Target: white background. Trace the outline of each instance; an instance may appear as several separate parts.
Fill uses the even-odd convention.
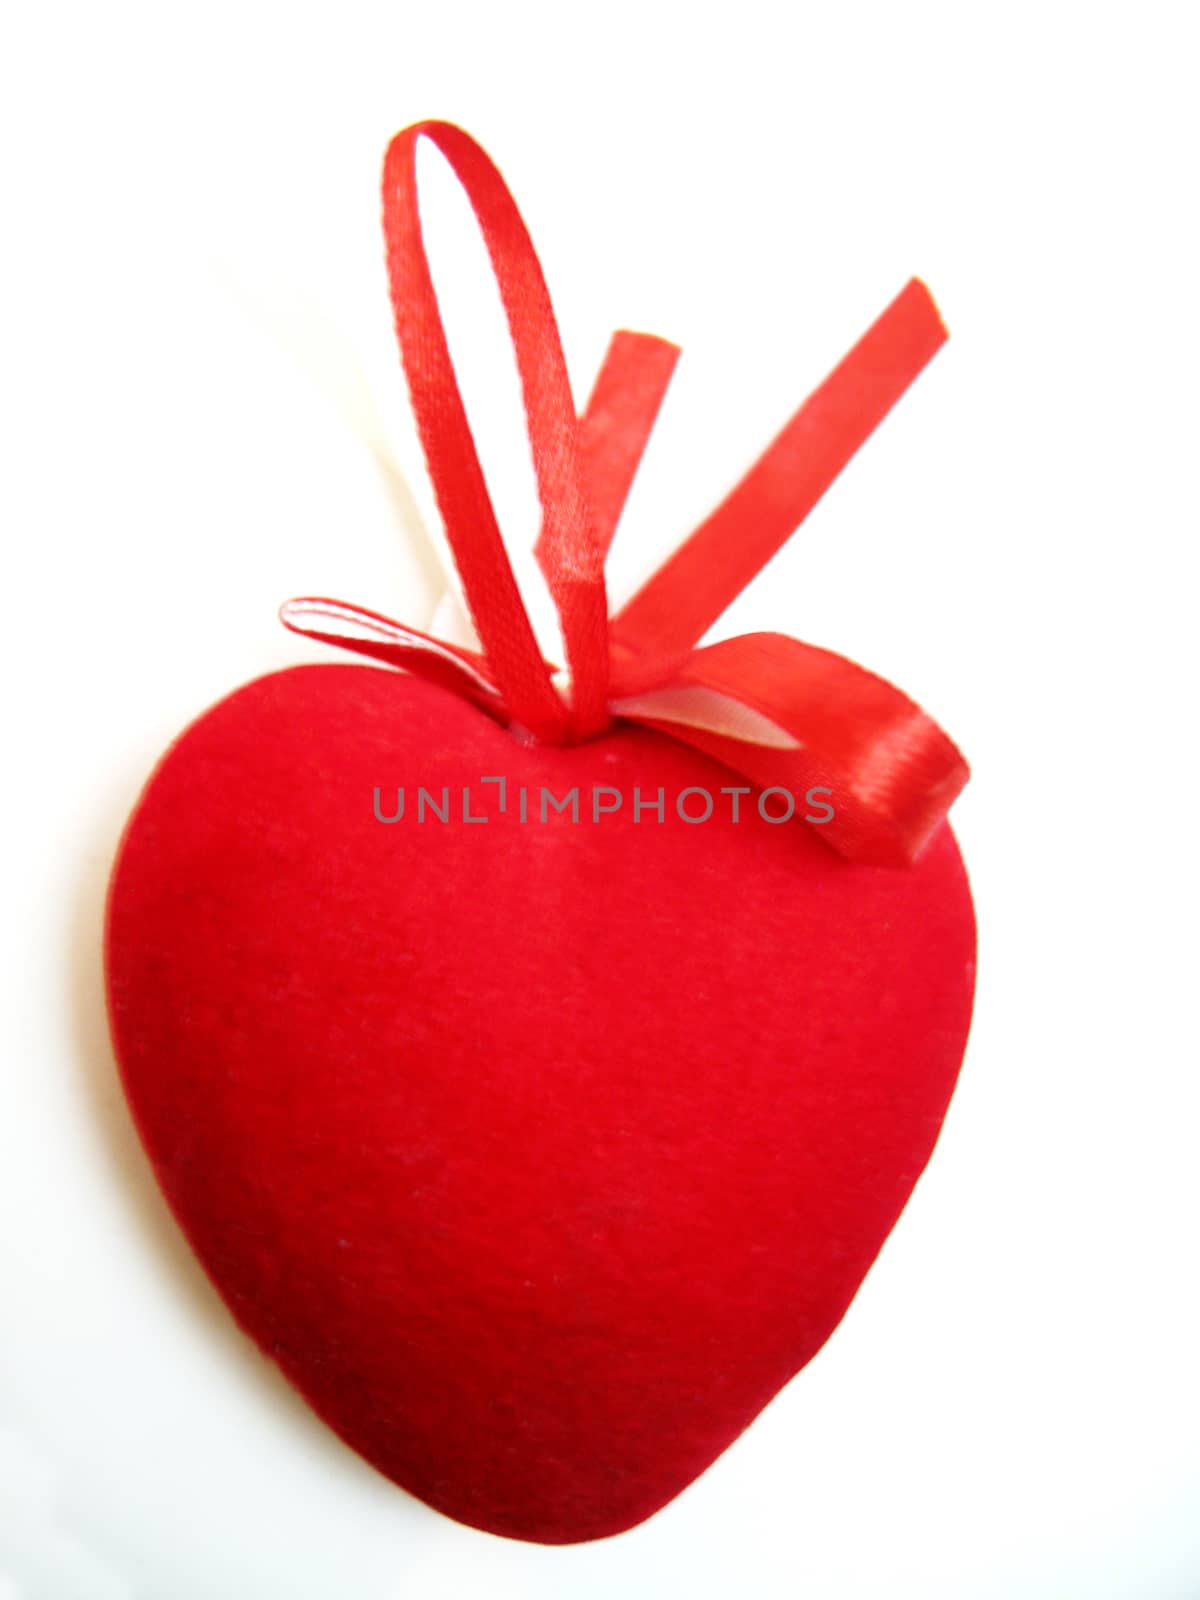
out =
[[[683,1594],[826,1600],[1185,1600],[1200,1595],[1200,1497],[1194,731],[1196,452],[1195,46],[1186,5],[683,5],[400,2],[387,5],[28,6],[3,40],[2,508],[6,562],[5,1031],[0,1061],[0,1595],[5,1600],[585,1599]],[[390,133],[428,114],[458,120],[485,142],[512,183],[543,257],[581,396],[615,325],[662,332],[687,350],[612,558],[617,600],[688,530],[913,271],[931,283],[953,338],[788,548],[721,623],[722,634],[767,626],[846,652],[905,687],[954,735],[975,769],[954,817],[978,897],[981,983],[965,1071],[933,1163],[841,1331],[726,1457],[660,1516],[612,1542],[549,1551],[462,1530],[391,1487],[329,1436],[233,1326],[172,1226],[132,1134],[105,1039],[98,918],[115,839],[151,763],[183,723],[252,675],[323,654],[283,633],[273,611],[289,595],[327,592],[424,626],[442,589],[424,486],[390,330],[378,232],[377,171]],[[473,240],[447,184],[429,187],[436,263],[501,514],[515,554],[533,539],[533,501],[503,342]]]

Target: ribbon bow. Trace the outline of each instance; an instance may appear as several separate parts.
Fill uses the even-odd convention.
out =
[[[696,643],[793,531],[947,337],[927,289],[913,279],[788,423],[737,486],[615,616],[608,616],[603,563],[680,350],[655,336],[616,332],[587,405],[577,418],[552,305],[532,242],[503,178],[480,145],[453,124],[426,120],[395,135],[383,165],[383,219],[396,332],[424,454],[482,653],[445,642],[362,608],[319,597],[292,599],[279,614],[290,629],[423,676],[463,696],[497,719],[550,743],[582,742],[624,717],[690,744],[765,789],[831,789],[834,818],[818,827],[819,836],[845,857],[882,865],[911,863],[968,779],[967,765],[945,733],[898,689],[843,657],[774,632],[754,633],[695,649]],[[506,553],[456,381],[422,238],[417,199],[416,151],[422,136],[442,150],[472,204],[496,275],[517,360],[543,520],[534,551],[559,615],[567,660],[565,694],[538,647]]]

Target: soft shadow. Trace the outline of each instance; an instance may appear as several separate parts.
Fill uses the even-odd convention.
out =
[[[212,260],[207,266],[220,290],[338,412],[355,437],[365,445],[385,493],[396,524],[402,530],[418,572],[429,593],[437,597],[446,587],[446,573],[412,491],[393,459],[389,429],[356,349],[314,298],[305,294],[298,283],[255,281],[244,262]],[[396,383],[399,390],[404,388],[400,358],[396,353]]]
[[[367,441],[372,463],[382,484],[396,522],[404,532],[409,551],[430,594],[437,596],[447,588],[447,577],[408,483],[385,451],[372,441]]]

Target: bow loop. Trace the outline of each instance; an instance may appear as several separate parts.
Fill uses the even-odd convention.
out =
[[[604,561],[679,353],[676,346],[648,334],[616,333],[582,416],[575,414],[557,325],[536,253],[512,196],[490,158],[465,132],[444,122],[422,122],[395,136],[383,166],[384,228],[397,337],[428,468],[483,654],[449,644],[359,607],[314,596],[287,602],[280,615],[291,630],[422,675],[548,743],[584,740],[621,716],[691,745],[765,789],[780,789],[838,853],[863,862],[902,866],[915,858],[968,779],[968,766],[942,730],[896,687],[841,656],[777,633],[755,633],[696,648],[712,624],[792,533],[947,337],[926,286],[913,279],[797,412],[725,499],[610,621],[605,597]],[[422,137],[441,149],[467,194],[484,235],[516,354],[543,517],[534,551],[559,614],[567,657],[565,673],[542,659],[506,554],[455,377],[421,235],[416,186],[416,149]],[[555,674],[571,684],[568,704],[555,688]]]

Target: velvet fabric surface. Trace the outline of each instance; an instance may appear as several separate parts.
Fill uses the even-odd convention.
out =
[[[931,1155],[960,1066],[972,1005],[976,935],[967,880],[949,825],[942,823],[914,865],[900,871],[845,861],[800,820],[766,822],[740,777],[692,748],[628,723],[574,746],[525,743],[446,688],[380,667],[329,664],[280,671],[241,688],[193,723],[161,760],[130,819],[113,873],[105,934],[110,1021],[124,1086],[148,1155],[176,1218],[236,1320],[344,1441],[402,1487],[462,1522],[506,1536],[558,1544],[612,1535],[651,1515],[712,1462],[825,1342],[842,1317]]]

